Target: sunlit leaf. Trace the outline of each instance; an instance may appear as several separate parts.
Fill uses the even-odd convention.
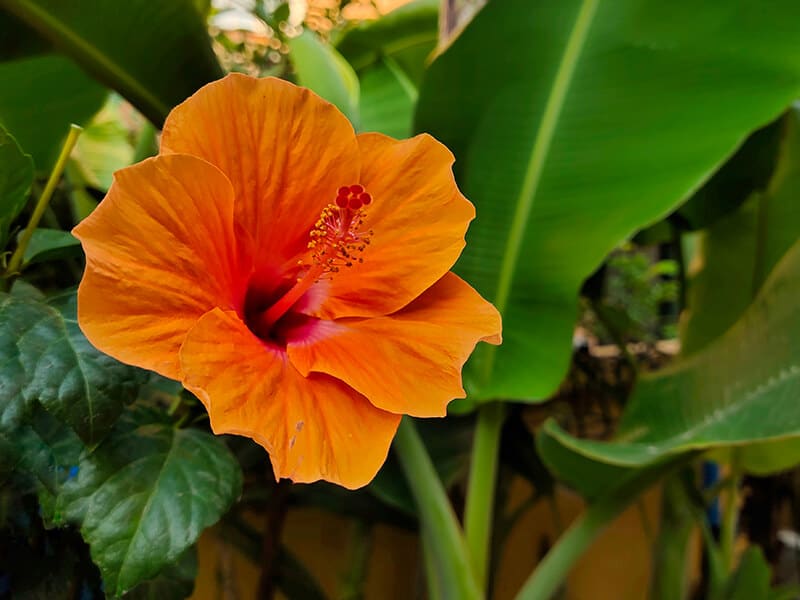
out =
[[[107,191],[111,184],[114,172],[133,163],[135,150],[130,138],[130,133],[125,124],[122,103],[119,97],[113,95],[102,109],[83,130],[72,155],[73,162],[77,165],[86,184],[101,191]],[[134,112],[128,107],[128,113]]]
[[[298,83],[311,89],[323,98],[337,106],[357,128],[359,121],[359,81],[352,68],[332,46],[320,40],[314,32],[306,30],[299,36],[289,40],[290,52],[290,59],[297,73]]]

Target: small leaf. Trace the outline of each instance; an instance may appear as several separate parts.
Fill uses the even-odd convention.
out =
[[[24,264],[31,264],[78,256],[81,256],[80,242],[68,232],[52,229],[39,228],[34,231],[23,256]]]
[[[24,153],[16,141],[4,128],[0,125],[0,253],[5,247],[11,224],[25,205],[33,178],[33,162],[30,156]]]
[[[299,84],[309,88],[326,100],[337,106],[357,128],[359,121],[359,83],[356,74],[344,58],[330,45],[322,41],[311,30],[305,30],[300,36],[289,40],[290,52],[289,56],[297,74]]]
[[[134,162],[134,147],[130,139],[130,133],[124,124],[130,117],[122,114],[122,99],[113,93],[102,109],[83,130],[72,154],[72,158],[86,184],[94,188],[106,192],[111,185],[114,172]]]
[[[153,416],[153,412],[137,409],[126,412],[110,434],[94,452],[85,451],[78,464],[77,476],[65,482],[56,500],[57,508],[67,522],[80,524],[81,533],[90,547],[92,558],[102,572],[107,594],[114,596],[121,595],[143,581],[154,578],[196,541],[202,531],[217,521],[241,492],[241,471],[235,459],[220,438],[195,429],[177,429]]]
[[[49,305],[26,296],[0,295],[0,402],[0,429],[10,429],[20,424],[34,401],[38,401],[52,414],[67,423],[87,445],[94,445],[106,434],[121,412],[125,403],[134,399],[144,376],[143,371],[123,364],[96,350],[83,335],[77,323],[75,294],[70,292],[52,299]]]

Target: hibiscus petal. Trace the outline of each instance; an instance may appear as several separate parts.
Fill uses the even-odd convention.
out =
[[[233,219],[233,191],[229,182],[217,168],[197,158],[183,155],[155,157],[117,172],[109,193],[94,212],[72,231],[80,239],[87,257],[86,270],[78,291],[78,313],[81,329],[96,347],[124,362],[152,370],[171,378],[180,379],[178,352],[186,334],[200,316],[215,306],[237,308],[243,300],[244,284],[250,266],[239,262]]]
[[[251,437],[269,452],[276,478],[286,477],[298,482],[310,482],[323,479],[354,489],[368,484],[385,460],[400,417],[376,408],[360,394],[340,381],[327,375],[315,374],[305,378],[291,365],[284,351],[267,345],[253,335],[235,313],[215,309],[202,317],[188,335],[181,351],[184,384],[206,404],[215,433],[230,433]]]
[[[501,319],[497,310],[464,281],[452,273],[448,273],[414,302],[393,315],[369,319],[348,319],[325,323],[307,336],[299,336],[288,344],[288,353],[291,361],[301,373],[322,372],[341,379],[364,395],[377,407],[392,412],[424,417],[445,415],[448,401],[465,395],[461,383],[461,369],[479,340],[500,344]]]
[[[257,263],[269,265],[273,271],[285,264],[293,269],[298,255],[305,253],[310,232],[324,207],[334,201],[339,187],[358,182],[360,170],[358,146],[352,126],[337,109],[308,90],[274,78],[257,79],[232,73],[221,80],[206,85],[171,112],[165,123],[161,143],[161,153],[185,153],[200,157],[214,164],[228,176],[236,192],[236,219],[254,238],[258,252]]]
[[[454,159],[446,147],[428,135],[420,135],[408,140],[398,141],[380,134],[370,133],[358,135],[361,158],[361,183],[372,197],[364,222],[374,233],[370,243],[361,256],[364,262],[336,273],[330,281],[321,282],[312,295],[324,293],[325,298],[316,314],[325,318],[386,315],[401,309],[443,276],[453,265],[464,247],[464,237],[468,224],[475,216],[474,206],[458,191],[451,169]]]

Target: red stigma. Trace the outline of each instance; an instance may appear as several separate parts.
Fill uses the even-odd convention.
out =
[[[337,192],[339,196],[348,196],[350,192],[350,187],[348,186],[343,186],[339,188]]]
[[[362,204],[360,197],[352,197],[349,201],[349,208],[353,210],[357,210],[357,209],[361,208]]]
[[[346,195],[339,195],[336,199],[336,205],[341,208],[344,208],[348,206],[348,196]]]
[[[372,200],[371,195],[367,193],[362,193],[359,197],[360,200],[362,205],[366,206],[370,204]]]
[[[356,184],[349,186],[349,192],[355,195],[360,194],[365,191],[364,190],[363,186]]]

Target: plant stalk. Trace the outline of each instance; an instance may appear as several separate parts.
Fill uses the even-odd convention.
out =
[[[9,275],[17,273],[21,267],[25,251],[51,199],[73,149],[82,130],[80,126],[71,123],[68,134],[57,160],[51,172],[45,187],[36,205],[28,223],[8,264],[7,273]]]
[[[482,592],[486,592],[492,544],[491,543],[498,460],[502,427],[506,414],[505,405],[500,402],[492,402],[482,406],[479,411],[475,430],[465,507],[464,526],[467,547],[478,587]]]
[[[720,534],[720,546],[723,565],[727,574],[733,571],[735,559],[735,544],[737,533],[739,510],[739,487],[741,482],[736,451],[732,449],[732,459],[730,464],[731,472],[727,479],[726,494],[723,517]]]
[[[622,483],[611,492],[596,500],[566,531],[558,540],[524,584],[515,600],[546,600],[552,598],[564,581],[575,563],[579,559],[601,531],[605,528],[646,490],[663,477],[694,457],[696,453],[689,453],[665,463],[634,472]]]
[[[424,444],[410,418],[403,417],[394,441],[394,448],[418,508],[423,540],[427,542],[426,549],[429,553],[426,563],[428,567],[428,583],[431,593],[442,600],[478,600],[482,598],[471,568],[466,545],[457,518]],[[437,593],[436,580],[442,583]]]

